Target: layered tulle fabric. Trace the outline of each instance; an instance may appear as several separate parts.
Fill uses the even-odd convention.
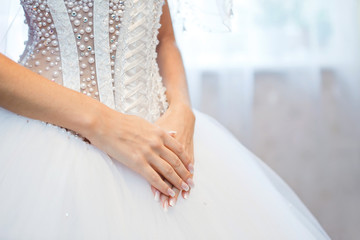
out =
[[[195,155],[195,187],[187,200],[179,198],[176,206],[165,213],[159,203],[155,202],[148,183],[140,176],[114,160],[98,149],[59,127],[23,117],[0,108],[0,239],[192,239],[329,239],[321,227],[286,184],[263,163],[244,147],[213,119],[195,110],[197,118],[194,139]]]

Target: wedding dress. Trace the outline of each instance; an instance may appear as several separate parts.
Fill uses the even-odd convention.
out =
[[[21,116],[0,108],[0,239],[205,239],[330,239],[320,225],[289,187],[268,167],[235,139],[232,135],[213,119],[195,110],[196,122],[194,139],[195,169],[194,181],[196,185],[186,201],[180,197],[175,207],[164,213],[159,203],[155,201],[149,185],[143,178],[71,132],[56,126]],[[21,64],[53,81],[97,99],[108,106],[126,114],[134,114],[153,122],[168,108],[165,91],[156,61],[157,37],[164,0],[81,0],[21,0],[29,27],[29,39],[24,53],[20,60]]]

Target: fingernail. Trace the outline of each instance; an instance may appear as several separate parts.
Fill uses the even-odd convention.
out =
[[[157,202],[159,202],[160,198],[160,192],[157,190],[156,189],[154,200]]]
[[[174,207],[176,202],[174,198],[171,198],[169,202],[169,205],[172,207]]]
[[[185,198],[183,199],[188,199],[189,195],[189,192],[185,192],[183,196]]]
[[[177,132],[175,131],[169,131],[168,133],[171,135],[176,135]]]
[[[170,188],[168,190],[168,194],[172,197],[176,196],[175,195],[175,192]]]
[[[194,172],[194,165],[190,163],[188,166],[188,169],[192,175]]]
[[[164,212],[167,212],[168,210],[168,201],[165,201],[164,204]]]
[[[191,188],[184,182],[182,182],[181,186],[183,190],[187,191]]]
[[[192,188],[194,188],[195,187],[193,179],[189,178],[187,181],[187,184]]]

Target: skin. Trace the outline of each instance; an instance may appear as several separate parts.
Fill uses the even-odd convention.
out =
[[[92,144],[108,154],[113,159],[120,162],[141,175],[149,182],[152,187],[153,192],[159,191],[163,206],[169,203],[169,198],[176,200],[181,190],[188,190],[192,186],[193,168],[193,136],[195,117],[191,109],[184,69],[180,53],[176,44],[167,2],[163,8],[163,14],[161,18],[161,27],[158,37],[160,42],[157,49],[160,73],[167,88],[167,96],[169,103],[169,109],[153,124],[137,116],[123,114],[112,109],[96,100],[76,91],[66,88],[47,79],[14,62],[0,53],[0,106],[20,115],[50,123],[75,131],[85,138]],[[168,132],[176,130],[176,134]]]
[[[176,131],[176,134],[171,135],[180,142],[184,146],[184,150],[187,156],[190,160],[191,166],[187,168],[193,172],[194,161],[193,148],[193,135],[194,131],[195,117],[191,109],[190,98],[189,99],[188,89],[185,72],[180,52],[176,44],[171,18],[167,1],[166,2],[163,7],[163,13],[160,20],[161,26],[158,37],[159,41],[159,45],[157,47],[158,57],[157,59],[163,81],[167,89],[167,97],[169,104],[169,109],[157,120],[156,124],[168,131]],[[164,208],[166,204],[175,206],[180,190],[170,184],[177,196],[170,198],[160,193],[160,202]],[[182,196],[186,199],[191,191],[181,191]],[[156,190],[153,186],[152,189],[155,196]],[[193,182],[189,183],[190,187],[194,186]]]

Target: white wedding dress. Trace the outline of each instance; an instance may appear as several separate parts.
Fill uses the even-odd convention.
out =
[[[143,178],[71,132],[56,126],[21,116],[0,108],[0,239],[174,239],[297,239],[302,240],[330,239],[316,220],[287,185],[260,160],[244,147],[226,130],[213,119],[195,110],[196,122],[194,139],[195,159],[195,187],[186,201],[180,197],[175,207],[164,213],[159,203],[155,201],[149,185]],[[112,108],[127,114],[135,114],[153,122],[167,109],[165,91],[156,61],[156,45],[163,0],[21,0],[29,27],[29,40],[21,60],[21,64],[53,81],[97,99]]]

